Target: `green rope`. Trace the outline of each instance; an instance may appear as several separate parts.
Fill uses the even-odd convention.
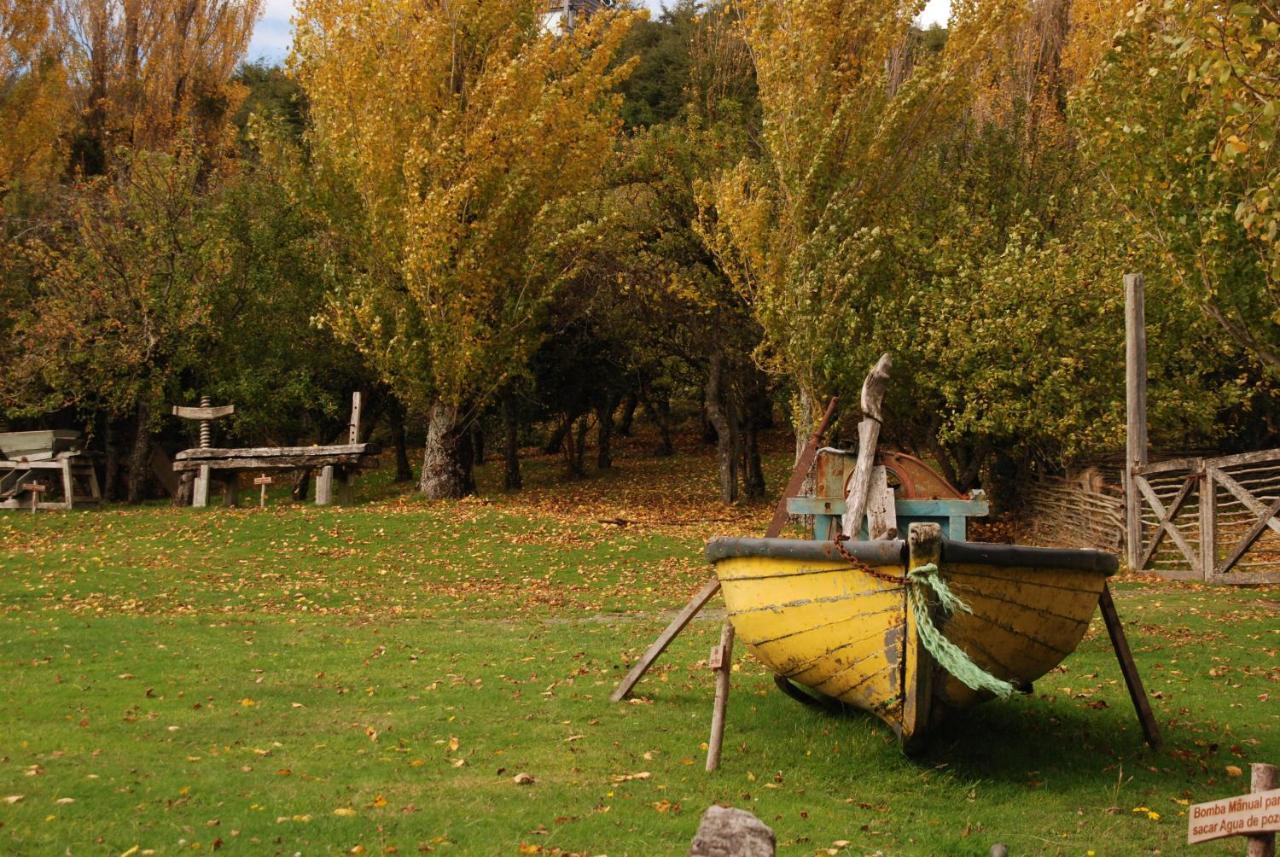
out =
[[[972,613],[971,608],[952,592],[942,577],[936,564],[929,563],[908,571],[908,598],[915,616],[918,634],[926,649],[937,663],[950,674],[971,689],[977,691],[988,691],[1003,699],[1013,695],[1013,685],[992,675],[981,668],[962,650],[953,643],[934,625],[930,612],[930,591],[934,594],[943,610],[950,614],[959,611]]]

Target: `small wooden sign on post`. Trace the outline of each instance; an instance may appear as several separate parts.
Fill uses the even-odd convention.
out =
[[[1252,793],[1193,805],[1188,808],[1188,845],[1238,835],[1249,837],[1247,857],[1275,857],[1275,833],[1280,830],[1280,788],[1275,788],[1277,768],[1272,765],[1255,763],[1252,767]]]
[[[48,489],[45,484],[38,482],[31,482],[21,484],[22,489],[31,493],[31,510],[34,515],[37,512],[40,495]]]
[[[265,508],[267,490],[267,486],[273,484],[275,480],[271,476],[262,475],[253,479],[253,484],[260,486],[260,508]]]

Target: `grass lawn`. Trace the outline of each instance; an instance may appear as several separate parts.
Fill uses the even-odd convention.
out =
[[[625,705],[606,700],[621,675],[707,574],[700,543],[709,535],[761,533],[768,508],[725,509],[714,502],[714,467],[705,453],[661,461],[629,452],[610,475],[566,486],[553,484],[554,460],[531,462],[528,492],[457,503],[426,503],[387,484],[385,472],[366,478],[349,508],[277,504],[264,510],[119,508],[61,513],[0,512],[0,850],[7,854],[368,853],[653,855],[684,853],[705,807],[716,801],[749,809],[775,829],[782,854],[983,854],[998,840],[1014,854],[1171,854],[1185,850],[1186,804],[1247,791],[1249,761],[1280,762],[1280,592],[1119,580],[1115,594],[1168,744],[1160,754],[1146,752],[1099,619],[1078,652],[1038,684],[1035,697],[985,705],[947,727],[923,758],[904,759],[888,729],[871,717],[809,711],[776,692],[768,675],[739,650],[722,770],[702,771],[713,684],[703,662],[720,626],[715,614],[694,622]],[[1243,841],[1197,846],[1198,854],[1243,854]],[[780,454],[771,467],[776,487],[785,466]]]

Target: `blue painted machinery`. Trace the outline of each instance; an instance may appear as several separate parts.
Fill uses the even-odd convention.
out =
[[[885,468],[888,488],[893,494],[898,534],[905,534],[911,523],[928,522],[939,524],[946,538],[956,541],[966,541],[968,517],[985,517],[990,512],[984,491],[975,490],[967,497],[920,459],[903,453],[885,451],[877,455],[876,464]],[[791,514],[813,516],[813,539],[830,540],[838,532],[846,506],[847,489],[856,461],[856,452],[826,448],[818,451],[814,468],[813,495],[787,499],[788,509]],[[861,538],[866,539],[865,521]]]

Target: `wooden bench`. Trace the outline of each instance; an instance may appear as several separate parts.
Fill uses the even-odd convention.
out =
[[[343,445],[296,447],[227,448],[200,448],[181,451],[174,457],[173,470],[178,473],[189,472],[196,474],[192,506],[202,507],[208,505],[208,483],[202,484],[201,473],[224,483],[228,505],[235,505],[237,498],[236,483],[238,473],[289,470],[317,470],[315,501],[317,505],[330,505],[334,500],[334,482],[337,477],[340,502],[348,499],[351,481],[355,473],[372,465],[381,450],[376,443],[357,443]]]

